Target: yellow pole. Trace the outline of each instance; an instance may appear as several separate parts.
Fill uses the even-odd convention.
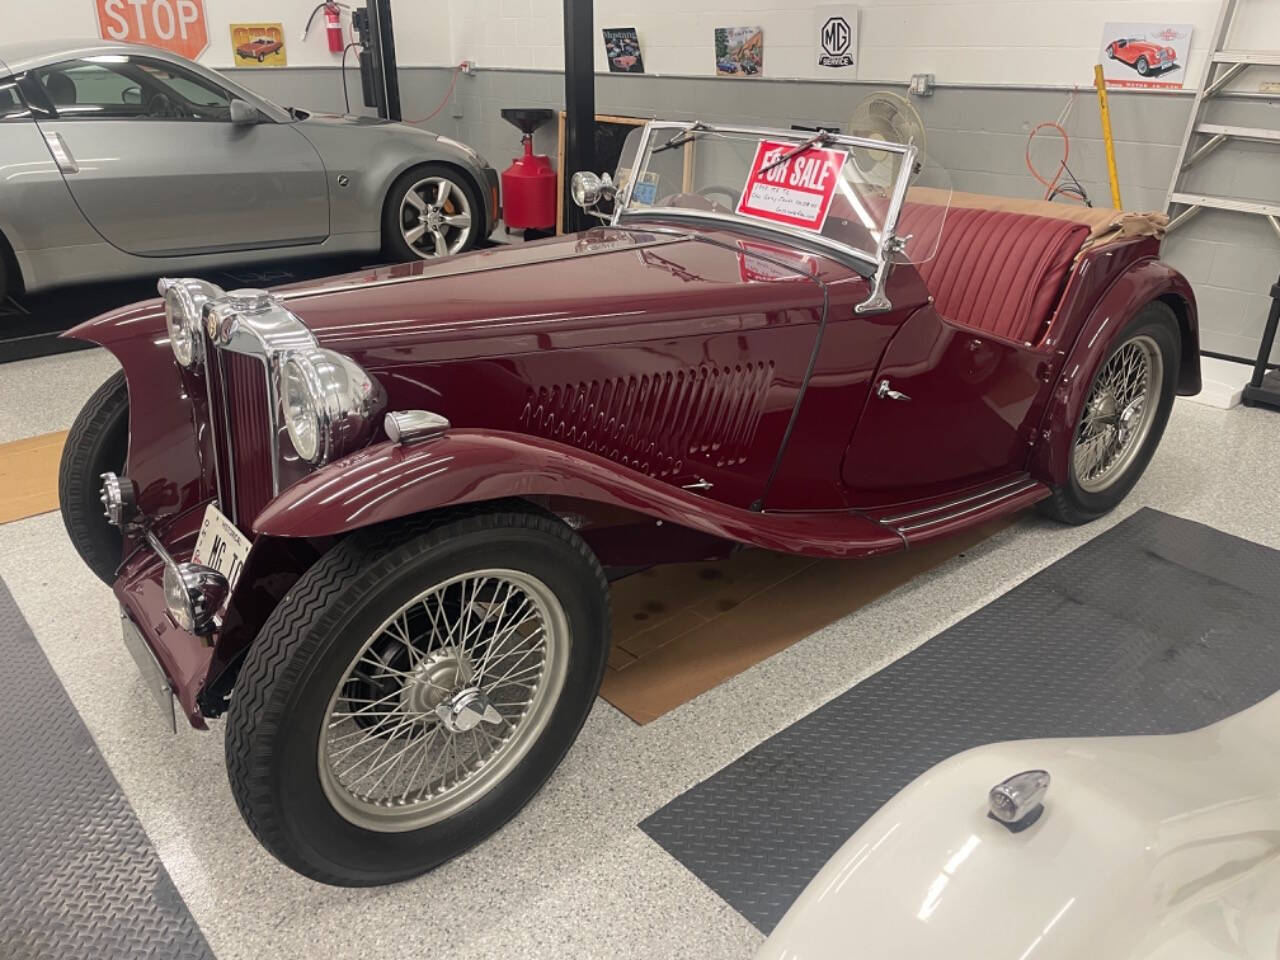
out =
[[[1113,208],[1119,210],[1123,209],[1118,177],[1108,100],[1103,70],[1101,64],[1096,64],[1094,69],[1095,81],[1099,104],[1102,130],[1105,146]]]

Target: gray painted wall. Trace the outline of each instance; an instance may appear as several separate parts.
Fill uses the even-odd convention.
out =
[[[1262,218],[1205,210],[1165,241],[1165,258],[1188,276],[1195,287],[1201,311],[1203,349],[1249,359],[1255,356],[1270,302],[1267,292],[1280,274],[1280,239]],[[931,98],[913,99],[927,127],[929,155],[952,172],[955,189],[1036,198],[1044,191],[1027,173],[1024,158],[1027,134],[1038,122],[1057,119],[1067,99],[1065,90],[940,87]],[[833,123],[845,126],[858,100],[884,85],[603,74],[596,77],[597,112],[642,117],[742,121],[786,127],[793,123]],[[482,69],[474,76],[459,75],[450,102],[428,127],[466,141],[500,170],[519,152],[518,133],[499,116],[506,106],[563,107],[563,78],[560,72]],[[1191,96],[1117,91],[1110,98],[1123,200],[1128,209],[1161,209],[1191,104]],[[1280,201],[1280,148],[1243,143],[1225,147],[1194,170],[1188,190]],[[334,67],[234,71],[235,79],[278,102],[323,110],[342,111],[341,77]],[[1072,137],[1070,166],[1098,206],[1110,203],[1097,107],[1091,87],[1080,90],[1067,128]],[[449,68],[408,68],[401,71],[403,114],[409,120],[423,117],[445,98],[452,72]],[[1280,98],[1225,100],[1215,106],[1214,121],[1280,129]],[[537,151],[556,156],[556,126],[549,124],[534,137]],[[1035,155],[1048,169],[1056,164],[1055,148],[1045,144]],[[360,101],[358,72],[347,70],[353,107]]]

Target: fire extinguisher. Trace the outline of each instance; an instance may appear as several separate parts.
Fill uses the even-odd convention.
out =
[[[344,45],[340,9],[336,3],[330,2],[325,4],[325,16],[329,50],[334,53],[342,53]]]
[[[341,8],[346,5],[334,0],[325,0],[316,5],[309,16],[301,37],[305,39],[311,27],[317,13],[323,10],[325,19],[328,48],[333,53],[340,54],[344,51],[345,44],[341,20]]]

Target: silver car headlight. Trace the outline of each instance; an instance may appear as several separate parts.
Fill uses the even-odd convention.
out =
[[[288,353],[280,367],[280,404],[288,435],[298,456],[315,465],[321,465],[356,449],[369,439],[386,405],[385,391],[377,381],[352,360],[334,351],[319,348]]]
[[[222,289],[213,284],[194,278],[171,279],[162,277],[156,288],[164,299],[165,320],[171,347],[180,366],[189,367],[203,360],[203,346],[201,320],[203,307],[208,302],[224,295]]]

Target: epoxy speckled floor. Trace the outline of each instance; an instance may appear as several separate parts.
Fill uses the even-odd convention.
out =
[[[1280,487],[1273,476],[1280,459],[1280,414],[1257,410],[1220,411],[1179,401],[1163,444],[1136,490],[1116,514],[1085,528],[1063,528],[1031,514],[973,550],[642,728],[599,700],[575,748],[540,796],[502,833],[441,870],[409,883],[373,891],[325,888],[290,873],[258,848],[236,811],[225,780],[220,732],[163,734],[121,642],[113,597],[79,563],[54,513],[0,527],[0,572],[218,958],[436,957],[446,952],[469,957],[750,958],[761,934],[638,830],[639,821],[764,739],[1145,504],[1280,549]],[[0,441],[67,427],[82,401],[114,369],[109,357],[93,352],[0,366]]]

